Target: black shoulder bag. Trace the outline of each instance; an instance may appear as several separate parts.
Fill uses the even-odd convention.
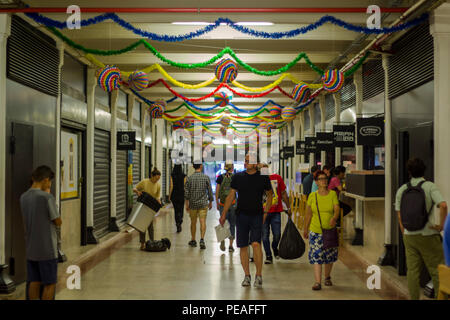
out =
[[[323,250],[339,247],[339,239],[337,229],[338,228],[334,227],[330,229],[323,229],[320,214],[318,202],[317,197],[318,199],[318,190],[316,193],[316,204],[320,223],[322,231],[323,241]]]

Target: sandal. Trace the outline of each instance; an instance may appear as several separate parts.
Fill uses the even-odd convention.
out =
[[[312,290],[318,291],[316,290],[321,290],[321,284],[316,282],[312,288]]]
[[[332,286],[331,277],[327,277],[326,279],[325,277],[325,283],[324,281],[325,286]]]

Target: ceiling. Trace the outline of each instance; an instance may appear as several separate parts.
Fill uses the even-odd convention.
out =
[[[326,25],[316,30],[292,39],[272,40],[250,37],[233,30],[227,26],[221,26],[216,30],[197,39],[174,43],[149,41],[156,49],[169,59],[184,63],[202,62],[214,56],[225,47],[231,47],[241,60],[260,70],[271,70],[280,68],[292,60],[301,52],[305,52],[313,63],[324,69],[361,35],[330,24]],[[222,16],[237,22],[263,21],[274,23],[270,26],[249,26],[253,28],[270,32],[291,30],[315,22],[327,13],[217,13],[120,13],[119,16],[139,28],[160,34],[180,35],[204,27],[202,26],[175,25],[171,22],[203,21],[212,22]],[[263,8],[304,8],[308,7],[323,8],[360,8],[375,4],[381,7],[392,7],[393,2],[402,7],[409,7],[418,1],[407,1],[377,0],[363,1],[341,0],[339,2],[330,0],[302,1],[229,1],[225,3],[220,1],[157,1],[137,0],[121,1],[113,0],[105,1],[79,0],[75,3],[82,8],[126,7],[131,8]],[[195,84],[210,79],[214,73],[214,65],[199,69],[185,70],[169,66],[159,60],[142,46],[134,51],[119,56],[96,56],[99,60],[106,64],[115,64],[123,71],[133,71],[159,62],[174,79],[190,84]],[[111,22],[104,22],[99,24],[75,30],[63,30],[66,36],[88,48],[109,50],[123,48],[141,37]],[[266,97],[251,99],[233,97],[232,102],[237,106],[244,109],[253,109],[259,107],[270,98],[281,105],[290,105],[293,100],[275,91]],[[255,87],[265,86],[280,76],[268,77],[252,74],[240,66],[237,80],[246,86]],[[315,82],[319,76],[302,60],[290,70],[295,77],[306,82]],[[174,96],[161,84],[142,91],[144,96],[152,100],[161,99],[169,99]],[[74,4],[74,0],[64,1],[37,0],[29,1],[23,1],[32,7],[65,7]],[[329,13],[336,17],[352,23],[364,25],[368,17],[367,13]],[[188,97],[199,97],[211,92],[219,85],[217,81],[210,86],[195,90],[172,87],[177,91]],[[341,67],[374,38],[370,36],[357,46],[353,46],[336,66]],[[290,93],[294,85],[290,80],[286,79],[279,85],[286,91]],[[399,17],[400,13],[390,13],[382,23],[387,25]],[[64,21],[67,14],[45,13],[48,17]],[[194,104],[200,107],[209,107],[214,104],[212,98]],[[150,75],[151,81],[163,77],[154,70]],[[83,19],[95,16],[101,13],[81,14]],[[174,108],[180,104],[180,100],[176,100],[167,107]],[[241,89],[236,90],[249,94]],[[178,114],[185,113],[180,110]]]

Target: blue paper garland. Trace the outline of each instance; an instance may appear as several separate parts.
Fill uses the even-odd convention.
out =
[[[372,29],[349,23],[330,15],[325,15],[316,22],[304,27],[284,32],[267,32],[255,30],[241,25],[238,25],[233,21],[227,18],[218,18],[215,23],[184,35],[172,36],[174,35],[161,35],[136,28],[128,22],[122,19],[116,13],[107,13],[85,20],[81,20],[81,26],[85,27],[91,25],[100,23],[109,19],[115,22],[124,28],[136,34],[154,41],[169,42],[176,42],[194,39],[212,31],[224,23],[236,30],[242,33],[261,38],[272,39],[291,38],[309,32],[318,28],[326,23],[331,23],[351,31],[368,34],[386,34],[401,31],[420,24],[428,19],[429,15],[425,13],[421,16],[408,22],[396,26],[377,29]],[[61,29],[67,28],[66,22],[58,21],[44,16],[38,13],[26,13],[26,15],[35,21],[48,27],[53,27]]]

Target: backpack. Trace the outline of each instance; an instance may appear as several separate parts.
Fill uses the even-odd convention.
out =
[[[229,193],[231,188],[232,175],[227,176],[225,173],[223,176],[222,174],[223,179],[221,185],[220,183],[219,198],[220,202],[224,204]]]
[[[401,219],[404,228],[410,231],[417,231],[423,229],[426,224],[428,220],[429,214],[426,207],[426,198],[424,190],[423,191],[422,186],[425,181],[421,181],[417,186],[413,187],[410,182],[407,185],[407,189],[403,193],[401,199],[400,211]]]

